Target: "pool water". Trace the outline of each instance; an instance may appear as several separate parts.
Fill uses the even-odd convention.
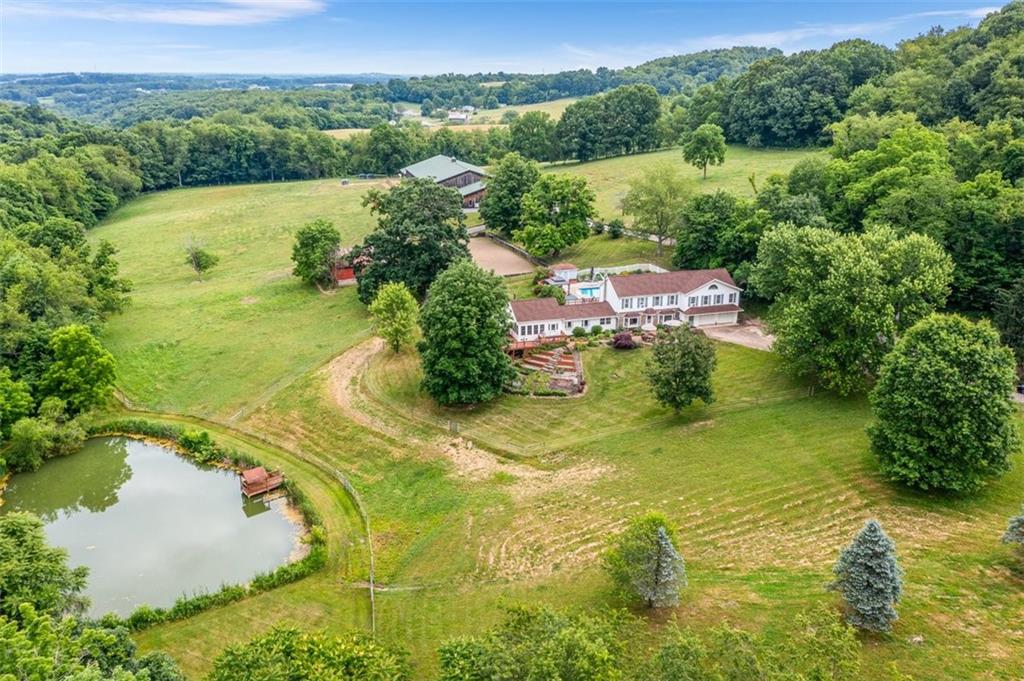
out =
[[[12,476],[0,512],[29,511],[42,517],[48,542],[68,550],[70,565],[90,568],[85,595],[91,599],[90,616],[112,612],[125,616],[138,606],[169,607],[179,596],[218,590],[223,584],[243,583],[288,561],[302,530],[283,498],[268,505],[242,497],[236,472],[201,466],[160,445],[122,437],[90,439],[81,452],[46,462],[38,471]]]

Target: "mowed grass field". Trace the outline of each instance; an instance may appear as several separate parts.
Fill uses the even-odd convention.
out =
[[[344,187],[337,179],[319,181],[219,187],[167,191],[138,198],[90,233],[93,239],[106,239],[117,245],[122,272],[135,283],[130,309],[108,322],[102,339],[118,360],[118,386],[129,402],[155,409],[231,420],[261,403],[273,392],[367,335],[369,326],[364,306],[359,303],[352,287],[326,295],[292,277],[290,256],[295,229],[321,216],[333,221],[342,234],[344,246],[356,243],[371,229],[373,219],[360,202],[371,182],[356,182]],[[184,244],[193,237],[221,260],[200,282],[185,262]]]
[[[810,155],[824,153],[814,150],[753,149],[737,145],[729,145],[723,165],[709,167],[707,179],[702,179],[701,170],[685,162],[680,148],[580,163],[556,164],[545,167],[545,172],[568,173],[584,176],[598,195],[596,203],[598,215],[605,220],[621,216],[621,201],[629,189],[629,181],[641,175],[645,168],[662,163],[677,166],[684,177],[693,178],[693,192],[709,193],[722,189],[738,195],[750,196],[754,193],[749,181],[752,174],[758,184],[771,174],[786,173],[800,160]]]
[[[136,284],[132,307],[109,322],[103,339],[118,361],[118,386],[131,402],[151,409],[211,417],[215,436],[267,459],[307,491],[327,521],[333,560],[325,571],[292,585],[184,620],[143,631],[136,637],[144,650],[163,649],[176,656],[191,679],[201,679],[219,650],[278,623],[340,631],[368,628],[366,554],[351,510],[323,467],[337,468],[352,480],[370,515],[377,564],[377,634],[410,650],[418,679],[432,678],[438,643],[501,620],[501,604],[542,603],[574,608],[618,606],[596,560],[606,543],[632,517],[650,509],[663,511],[676,523],[691,582],[678,609],[649,618],[654,632],[672,618],[699,628],[726,622],[776,637],[788,632],[797,613],[818,602],[837,603],[823,588],[837,554],[869,516],[879,518],[896,542],[907,575],[900,619],[892,636],[864,638],[865,678],[884,679],[890,662],[919,679],[1020,679],[1023,674],[1024,569],[998,538],[1024,497],[1024,460],[976,497],[960,498],[915,494],[880,479],[863,430],[871,415],[863,398],[840,399],[788,377],[773,354],[718,344],[717,402],[675,415],[654,403],[642,375],[647,350],[619,353],[598,346],[584,352],[589,391],[577,399],[536,399],[508,396],[474,409],[439,409],[419,392],[416,354],[371,354],[366,365],[355,363],[372,328],[352,289],[324,295],[289,275],[293,230],[317,216],[333,219],[349,245],[371,229],[372,218],[359,202],[369,184],[323,181],[179,190],[141,197],[91,233],[120,247],[122,269]],[[592,237],[563,256],[582,266],[652,261],[654,243]],[[202,284],[184,263],[183,242],[193,235],[222,259]],[[662,153],[567,167],[579,169],[627,161],[642,164]]]

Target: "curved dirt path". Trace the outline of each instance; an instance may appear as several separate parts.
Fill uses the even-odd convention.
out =
[[[403,432],[399,426],[388,423],[359,406],[374,399],[363,391],[361,381],[374,357],[385,349],[382,339],[375,337],[355,346],[337,357],[327,365],[328,389],[334,402],[344,415],[363,426],[418,449],[419,453],[446,459],[451,463],[455,476],[472,480],[486,480],[499,473],[515,476],[516,480],[509,488],[513,496],[519,498],[536,495],[559,487],[576,486],[595,480],[612,469],[608,466],[584,462],[556,471],[539,469],[526,464],[505,459],[463,437],[442,435],[426,441]]]

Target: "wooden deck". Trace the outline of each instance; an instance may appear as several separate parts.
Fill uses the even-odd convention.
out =
[[[276,471],[267,472],[261,467],[256,468],[243,471],[241,475],[241,489],[243,494],[248,498],[269,492],[278,488],[284,483],[284,477],[283,473]]]
[[[543,346],[555,344],[560,344],[568,342],[573,337],[563,334],[558,336],[544,337],[538,340],[520,341],[510,340],[510,341],[505,351],[512,353],[521,352],[538,348]]]

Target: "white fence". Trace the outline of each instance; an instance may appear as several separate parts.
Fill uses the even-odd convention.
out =
[[[582,281],[592,281],[617,274],[642,272],[647,273],[664,273],[669,271],[661,267],[651,263],[636,263],[634,264],[612,267],[581,268],[579,272],[579,279]]]

